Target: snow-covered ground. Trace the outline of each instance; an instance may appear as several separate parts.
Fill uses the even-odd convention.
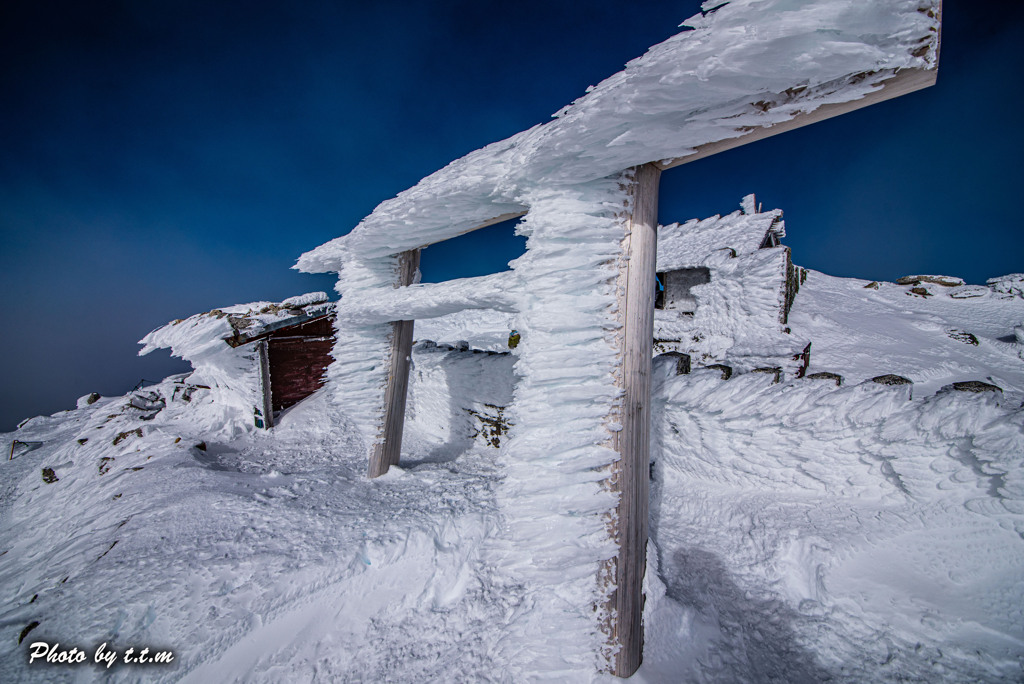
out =
[[[402,467],[377,480],[366,480],[364,454],[348,420],[320,392],[284,413],[274,429],[211,440],[212,393],[179,376],[123,397],[101,399],[55,416],[34,418],[4,439],[24,441],[0,467],[1,681],[453,681],[612,680],[575,663],[540,662],[524,647],[539,616],[554,621],[555,647],[581,638],[568,630],[558,634],[558,610],[519,578],[531,550],[509,544],[508,512],[516,506],[506,467],[516,456],[506,448],[515,356],[507,352],[508,314],[469,313],[420,325],[415,350]],[[1021,338],[1024,304],[1017,279],[982,287],[913,286],[835,278],[811,271],[792,307],[792,334],[813,341],[809,373],[832,372],[844,378],[795,378],[743,372],[725,381],[717,368],[676,376],[671,358],[656,359],[651,530],[645,656],[637,681],[1019,681],[1024,675],[1024,371]],[[128,647],[173,651],[173,663],[103,667],[90,661],[100,643],[123,654]],[[29,663],[30,644],[40,641],[85,649],[90,662],[76,665]],[[965,392],[943,387],[967,379],[996,384],[1002,391]],[[885,374],[903,375],[914,385],[884,385],[870,379]]]

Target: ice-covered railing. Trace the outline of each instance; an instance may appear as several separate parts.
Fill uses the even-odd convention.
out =
[[[658,183],[661,170],[932,85],[938,64],[940,0],[736,0],[704,3],[704,13],[685,22],[691,28],[654,47],[555,115],[554,120],[468,154],[379,206],[352,231],[299,257],[297,268],[310,272],[336,271],[342,301],[327,389],[334,404],[350,418],[363,438],[371,476],[381,475],[399,459],[414,318],[488,307],[511,312],[523,339],[515,351],[518,382],[510,411],[514,427],[501,455],[506,474],[498,496],[507,525],[488,550],[490,564],[519,563],[523,553],[504,553],[509,543],[533,551],[530,563],[513,568],[531,602],[551,609],[508,618],[510,661],[521,665],[512,678],[575,676],[593,666],[627,677],[640,665],[642,581],[645,570],[652,340],[656,249]],[[417,285],[420,248],[515,216],[524,216],[516,231],[527,238],[527,252],[499,276],[429,285]]]

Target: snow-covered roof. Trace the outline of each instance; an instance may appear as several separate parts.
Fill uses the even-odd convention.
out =
[[[786,235],[781,210],[757,213],[754,208],[754,195],[747,195],[742,204],[744,209],[725,216],[716,215],[702,220],[693,219],[681,224],[675,223],[658,228],[657,270],[664,271],[701,265],[710,254],[721,249],[732,249],[736,256],[750,253],[760,248],[770,233],[779,239]]]
[[[529,208],[531,193],[540,187],[584,182],[609,176],[636,165],[659,161],[664,168],[933,84],[937,67],[940,0],[805,0],[733,0],[727,3],[705,2],[704,13],[684,22],[688,29],[655,46],[554,115],[554,120],[473,152],[434,173],[392,199],[383,202],[352,231],[301,256],[295,267],[308,272],[336,271],[352,255],[380,257],[431,244],[462,234],[501,217],[520,215]]]
[[[144,355],[161,348],[170,348],[173,355],[192,360],[202,353],[224,349],[225,342],[230,346],[238,346],[280,328],[296,325],[332,313],[335,307],[325,292],[315,292],[287,299],[279,303],[263,301],[220,308],[173,321],[147,334],[139,343],[144,345],[139,354]]]

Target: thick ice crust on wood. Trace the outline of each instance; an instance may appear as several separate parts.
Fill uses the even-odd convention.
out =
[[[441,283],[416,284],[391,290],[376,289],[352,292],[338,303],[338,319],[349,324],[365,324],[386,322],[398,320],[416,320],[434,318],[466,310],[485,309],[506,312],[516,311],[516,289],[524,286],[514,272],[506,272],[487,276],[458,279]]]
[[[783,0],[734,0],[713,12],[687,20],[691,27],[656,46],[555,115],[555,120],[468,154],[379,206],[350,233],[301,256],[296,267],[307,272],[335,271],[349,247],[364,256],[381,256],[434,243],[467,232],[502,215],[520,215],[528,206],[525,193],[533,186],[583,182],[612,175],[630,167],[661,161],[666,167],[764,136],[932,84],[938,60],[940,0],[813,0],[796,4]]]
[[[517,357],[514,399],[508,414],[512,427],[502,451],[503,476],[495,494],[502,505],[503,533],[488,548],[486,562],[506,575],[535,611],[511,616],[498,652],[516,666],[506,674],[515,681],[531,681],[546,677],[567,681],[598,669],[607,670],[611,655],[601,628],[609,617],[605,609],[611,589],[597,582],[598,570],[618,553],[607,529],[619,498],[604,482],[609,476],[608,466],[618,459],[608,434],[608,407],[620,398],[613,379],[620,362],[616,350],[617,265],[624,228],[619,216],[628,198],[617,177],[558,191],[539,192],[530,199],[533,209],[521,228],[528,236],[528,252],[515,262],[515,272],[533,287],[521,290],[514,324],[524,335],[513,353]]]

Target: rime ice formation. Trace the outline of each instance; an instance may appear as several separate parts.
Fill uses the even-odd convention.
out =
[[[69,645],[151,645],[174,649],[176,666],[151,674],[156,682],[306,679],[397,681],[528,679],[611,681],[588,670],[563,671],[543,649],[534,665],[523,632],[548,620],[547,634],[580,627],[580,615],[538,592],[539,572],[558,574],[580,527],[529,527],[514,509],[520,496],[503,465],[517,433],[508,407],[519,388],[512,354],[461,351],[422,342],[414,347],[402,467],[377,480],[366,480],[360,438],[346,414],[336,411],[326,387],[285,413],[273,431],[253,429],[231,439],[217,433],[212,393],[177,377],[122,397],[104,397],[71,411],[31,419],[4,440],[28,443],[0,465],[0,613],[9,638],[0,640],[0,681],[134,680],[138,670],[28,667],[25,645],[39,639]],[[1024,543],[1024,345],[1014,334],[1024,320],[1024,296],[1006,294],[999,278],[980,296],[958,299],[955,288],[931,286],[931,297],[914,294],[911,286],[832,277],[810,270],[790,313],[791,334],[813,342],[808,378],[738,371],[727,381],[713,368],[676,376],[672,358],[655,359],[651,552],[647,588],[645,661],[634,679],[644,682],[794,681],[1014,681],[1024,665],[1020,614]],[[548,540],[563,552],[534,575],[520,570],[534,561],[534,550],[511,538]],[[914,394],[870,381],[888,372],[912,379]],[[441,338],[463,335],[456,316],[432,321]],[[1002,389],[962,393],[952,384],[972,379]],[[572,604],[583,581],[555,576]],[[559,496],[554,489],[525,493],[534,505]],[[573,418],[570,432],[584,435],[585,418]],[[563,477],[552,464],[539,463],[546,477]],[[525,445],[536,461],[544,459],[541,447]],[[56,482],[43,481],[43,468],[52,468]],[[18,635],[38,621],[19,647]]]
[[[321,293],[205,313],[163,327],[144,338],[145,351],[164,346],[194,363],[195,372],[121,398],[100,398],[73,411],[27,421],[12,439],[38,446],[3,465],[0,579],[6,598],[2,621],[25,639],[164,645],[177,650],[177,664],[153,677],[202,682],[244,679],[599,681],[617,654],[609,633],[619,517],[615,444],[630,410],[654,406],[651,470],[655,473],[646,587],[647,650],[639,681],[1006,679],[1019,675],[1024,660],[1019,615],[1024,524],[1020,275],[977,286],[866,284],[812,273],[794,302],[804,272],[791,266],[778,211],[762,213],[748,196],[740,212],[663,228],[664,308],[655,315],[660,352],[652,396],[624,407],[625,289],[639,178],[727,143],[838,105],[919,86],[935,73],[939,0],[734,0],[688,21],[693,28],[661,43],[541,125],[459,159],[376,209],[351,232],[299,257],[300,270],[338,272],[336,306]],[[280,414],[273,430],[255,430],[260,373],[251,339],[292,319],[335,312],[335,340],[325,386]],[[409,283],[406,253],[502,218],[519,215],[528,250],[504,274],[435,284]],[[405,360],[393,321],[428,319],[413,350],[401,464],[374,481],[364,477],[368,455],[381,443],[389,369]],[[45,676],[99,678],[100,670],[31,670],[13,638],[0,641],[0,679],[16,681]],[[495,321],[474,350],[458,328],[489,316]],[[515,350],[498,354],[507,326],[522,332]],[[903,375],[903,385],[872,382],[883,375]]]
[[[503,459],[509,496],[507,544],[531,547],[532,561],[514,565],[530,600],[578,621],[566,630],[544,616],[509,631],[521,658],[546,672],[607,669],[619,647],[601,647],[600,629],[614,643],[621,617],[606,605],[616,582],[597,581],[609,566],[613,575],[643,572],[633,551],[619,537],[637,530],[619,504],[617,470],[633,461],[611,447],[621,429],[628,445],[646,419],[647,398],[631,397],[634,376],[626,363],[626,288],[633,200],[634,168],[649,163],[668,165],[721,143],[815,112],[820,108],[863,99],[910,74],[934,72],[937,65],[939,6],[938,0],[815,1],[802,3],[741,0],[713,8],[687,22],[693,27],[656,46],[555,115],[554,120],[467,155],[382,204],[349,233],[299,257],[299,270],[338,273],[338,333],[328,385],[331,404],[354,420],[374,475],[385,471],[402,435],[394,433],[395,392],[404,397],[402,335],[390,322],[439,317],[474,308],[509,312],[524,341],[515,351],[519,379],[510,412],[515,425]],[[660,315],[658,333],[707,363],[730,352],[751,370],[782,354],[788,372],[807,361],[783,330],[795,283],[787,251],[750,253],[738,244],[736,261],[727,264],[721,252],[694,265],[714,272],[703,296],[711,303],[689,320]],[[400,255],[517,214],[525,216],[517,229],[528,237],[527,250],[508,273],[433,285],[400,283]],[[537,533],[555,529],[565,535],[542,542]],[[761,287],[781,275],[782,288]],[[742,221],[728,216],[717,229]],[[504,552],[495,544],[496,563]],[[701,338],[692,325],[708,331]]]
[[[692,27],[655,46],[556,114],[554,119],[456,160],[378,207],[351,232],[300,257],[298,267],[307,272],[331,272],[356,254],[380,257],[454,237],[502,214],[518,214],[529,208],[524,193],[535,187],[586,182],[610,176],[635,165],[691,155],[701,145],[737,137],[749,130],[778,123],[827,104],[862,99],[899,70],[934,69],[937,65],[939,0],[818,0],[796,3],[785,0],[734,0],[703,16],[695,16],[683,24]],[[722,3],[705,3],[705,12]]]

